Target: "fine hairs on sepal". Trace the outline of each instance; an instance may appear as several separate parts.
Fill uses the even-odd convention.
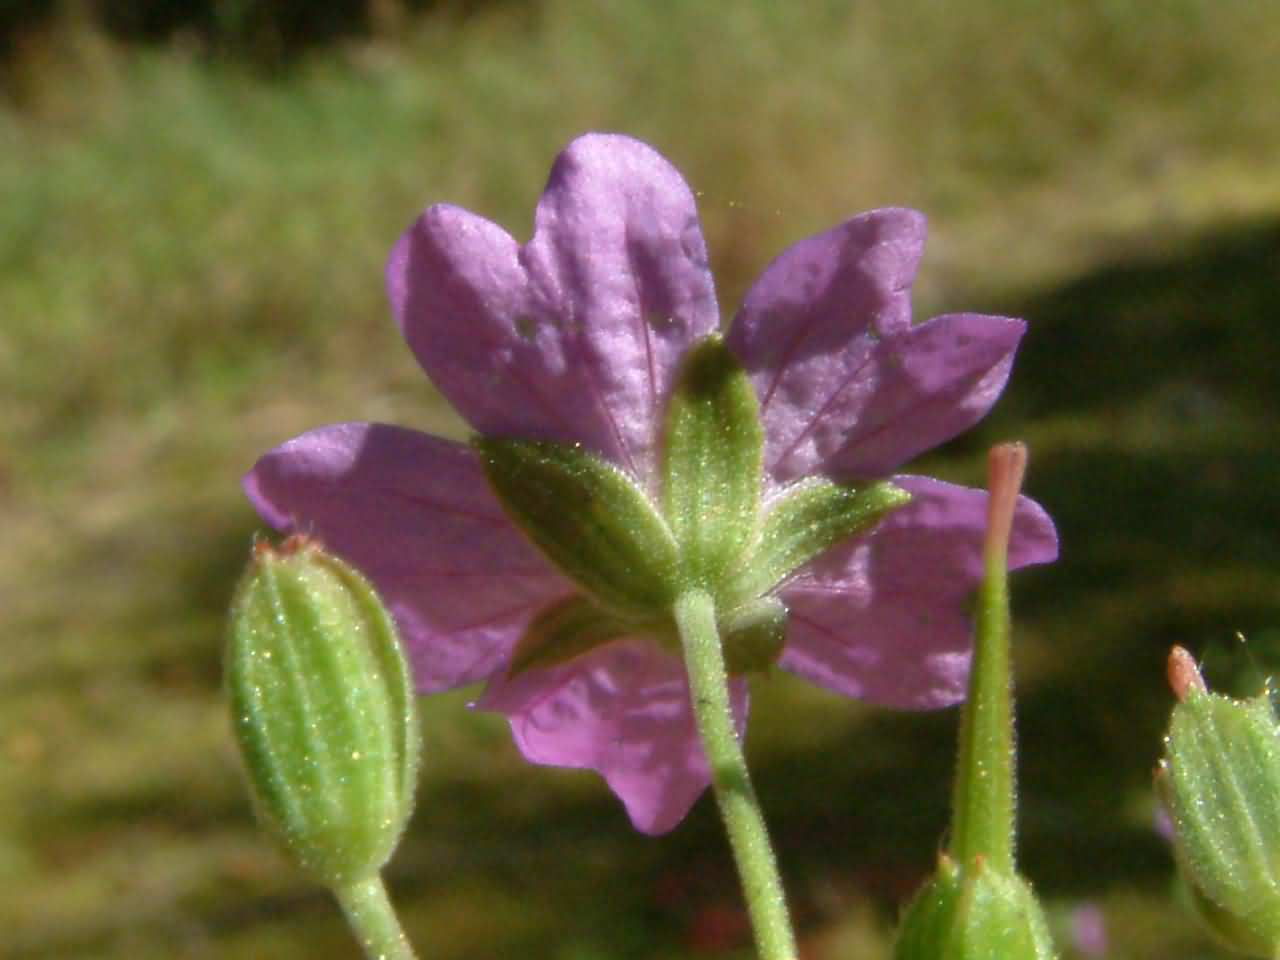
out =
[[[1207,929],[1229,948],[1254,957],[1276,957],[1280,952],[1280,801],[1280,728],[1267,691],[1244,701],[1209,692],[1189,652],[1176,646],[1169,657],[1169,680],[1178,702],[1174,707],[1162,759],[1155,776],[1157,792],[1172,822],[1177,866],[1189,889],[1192,905]]]
[[[376,874],[391,856],[412,811],[421,741],[410,674],[400,648],[394,623],[366,578],[307,538],[295,535],[278,547],[259,541],[233,601],[226,667],[234,730],[258,814],[294,861],[324,885],[339,888]]]
[[[937,872],[913,900],[905,916],[895,950],[895,960],[1051,960],[1056,956],[1043,912],[1029,884],[1019,876],[994,869],[981,857],[963,867],[942,853]]]

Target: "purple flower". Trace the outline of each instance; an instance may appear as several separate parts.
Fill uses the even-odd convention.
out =
[[[888,477],[913,497],[869,532],[837,545],[771,589],[789,610],[781,667],[839,693],[901,708],[938,708],[962,699],[972,643],[967,599],[980,578],[986,494],[921,476],[892,476],[901,463],[966,429],[987,412],[1006,382],[1024,323],[1014,319],[958,313],[913,326],[908,293],[924,243],[924,218],[911,210],[870,212],[794,246],[771,264],[749,293],[726,342],[756,388],[765,435],[764,503],[801,478],[818,474],[845,482]],[[677,171],[652,148],[623,136],[591,134],[574,141],[558,158],[536,212],[533,240],[521,247],[499,226],[455,206],[431,206],[396,244],[386,270],[390,299],[404,336],[433,383],[480,435],[571,443],[616,465],[656,502],[660,497],[664,415],[681,360],[692,345],[717,332],[720,320],[694,197]],[[582,591],[536,548],[502,508],[474,448],[394,426],[350,422],[307,432],[264,456],[245,479],[246,493],[267,522],[283,530],[308,530],[364,571],[376,583],[401,627],[421,693],[485,681],[478,706],[507,714],[519,750],[533,763],[596,769],[621,799],[637,829],[656,834],[675,827],[710,781],[679,657],[649,637],[620,638],[558,665],[508,672],[514,646],[535,616]],[[1038,504],[1020,501],[1009,555],[1012,567],[1051,561],[1058,551],[1053,524]],[[747,683],[739,676],[730,683],[740,723],[745,724]]]

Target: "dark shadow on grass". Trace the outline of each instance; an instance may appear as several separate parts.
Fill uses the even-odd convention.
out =
[[[1275,328],[1280,312],[1280,223],[1268,221],[1226,229],[1200,238],[1175,255],[1155,259],[1137,258],[1110,265],[1013,307],[1011,312],[1030,319],[1032,326],[1019,357],[1013,392],[1002,402],[1020,417],[1037,417],[1060,412],[1105,412],[1158,390],[1179,389],[1182,409],[1171,413],[1187,417],[1212,416],[1215,403],[1228,400],[1250,409],[1280,411],[1280,339]]]
[[[1031,320],[1010,391],[988,423],[943,452],[972,454],[1044,417],[1068,415],[1092,420],[1092,429],[1033,457],[1032,489],[1058,523],[1063,548],[1060,563],[1015,577],[1015,609],[1022,632],[1037,639],[1035,679],[1020,691],[1021,857],[1027,871],[1047,896],[1082,897],[1127,884],[1163,889],[1172,867],[1167,849],[1152,827],[1150,784],[1172,702],[1164,680],[1164,660],[1171,644],[1228,647],[1236,630],[1259,636],[1280,622],[1280,431],[1275,431],[1280,395],[1280,224],[1271,221],[1209,235],[1176,256],[1115,264],[1003,311]],[[881,714],[845,742],[813,755],[796,754],[756,772],[790,877],[835,874],[859,866],[863,886],[887,899],[898,881],[928,871],[946,823],[956,717]],[[1116,435],[1112,425],[1139,409],[1153,436]]]
[[[1038,659],[1051,665],[1024,694],[1020,707],[1024,863],[1046,890],[1096,891],[1107,885],[1161,877],[1169,871],[1168,852],[1133,812],[1150,794],[1150,778],[1172,702],[1164,681],[1164,659],[1172,643],[1187,645],[1197,653],[1230,647],[1235,631],[1261,636],[1280,623],[1280,433],[1276,426],[1280,409],[1280,223],[1269,221],[1212,233],[1171,256],[1118,262],[1037,297],[999,309],[1031,321],[1010,389],[989,421],[950,449],[970,454],[1050,417],[1084,420],[1089,427],[1032,455],[1031,489],[1059,524],[1063,556],[1053,567],[1018,575],[1014,599],[1019,621],[1043,639]]]

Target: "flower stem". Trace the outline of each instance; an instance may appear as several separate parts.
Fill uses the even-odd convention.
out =
[[[713,788],[735,858],[761,960],[795,960],[797,954],[783,889],[763,817],[749,774],[732,713],[727,676],[715,614],[714,600],[705,591],[696,590],[685,593],[677,600],[674,611],[681,638],[698,729],[711,770]]]
[[[416,956],[398,921],[380,876],[376,874],[340,887],[334,887],[334,892],[352,930],[359,941],[368,960],[416,960]]]
[[[992,449],[989,459],[988,527],[983,551],[984,576],[979,589],[974,657],[970,677],[968,698],[961,718],[960,751],[954,797],[951,855],[959,863],[968,864],[980,856],[999,872],[1013,873],[1015,791],[1011,677],[1009,645],[1010,621],[1007,581],[1007,553],[1014,512],[1026,463],[1026,448],[1020,444],[1002,444]]]

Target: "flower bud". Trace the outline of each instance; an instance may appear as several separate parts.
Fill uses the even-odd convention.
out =
[[[969,679],[969,698],[962,712],[959,758],[953,805],[953,825],[949,852],[940,856],[938,870],[906,910],[895,949],[895,960],[1044,960],[1055,956],[1045,916],[1029,885],[1016,872],[1014,862],[1014,789],[1013,718],[1009,656],[1010,622],[1007,581],[1008,542],[1028,454],[1022,444],[1001,444],[990,450],[987,536],[984,543],[984,577],[979,589],[974,658]]]
[[[895,960],[1046,960],[1055,956],[1045,917],[1029,885],[1016,874],[999,872],[980,856],[964,868],[944,854],[940,857],[938,871],[909,905],[902,921],[894,955]]]
[[[1275,714],[1267,694],[1243,701],[1208,692],[1189,654],[1176,647],[1170,657],[1170,677],[1180,702],[1174,708],[1164,756],[1156,776],[1156,787],[1173,823],[1176,858],[1198,914],[1209,930],[1231,948],[1253,956],[1274,957],[1280,952],[1280,735]]]
[[[233,599],[226,671],[236,736],[260,819],[278,836],[289,855],[324,884],[334,887],[373,875],[389,860],[412,810],[420,743],[412,684],[393,622],[372,587],[360,574],[307,539],[295,535],[278,548],[260,542]]]

